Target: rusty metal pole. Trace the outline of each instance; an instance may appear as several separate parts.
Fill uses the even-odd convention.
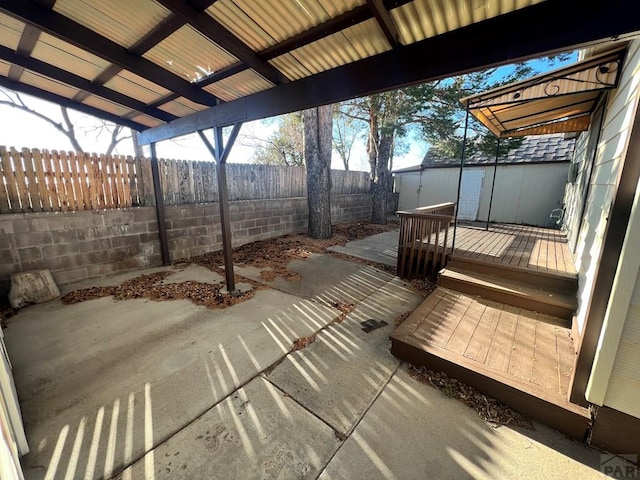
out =
[[[223,141],[223,131],[222,127],[214,127],[214,145],[216,161],[217,178],[219,199],[220,219],[221,225],[226,284],[228,293],[232,295],[235,290],[235,284],[232,245],[228,197],[228,191],[226,175],[226,160],[228,153],[225,156]]]
[[[486,231],[490,230],[489,229],[490,217],[492,206],[496,176],[498,161],[500,145],[500,137],[498,137],[497,140],[496,152],[494,162],[494,169],[492,183],[488,213],[486,225]]]
[[[454,228],[451,253],[453,254],[455,249],[455,245],[458,222],[458,215],[460,199],[461,187],[464,166],[466,145],[467,141],[468,124],[469,118],[469,106],[467,103],[466,110],[464,132],[462,148],[460,169],[458,182],[457,197],[455,213],[455,217]]]
[[[170,264],[170,258],[165,220],[164,207],[164,202],[160,180],[158,161],[155,142],[150,144],[151,156],[150,161],[155,201],[156,213],[163,265],[166,266]]]

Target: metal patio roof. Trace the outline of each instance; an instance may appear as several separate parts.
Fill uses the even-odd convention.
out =
[[[27,93],[143,131],[140,142],[147,143],[202,129],[266,117],[499,64],[604,41],[640,31],[640,17],[636,0],[589,1],[589,8],[580,0],[137,0],[0,0],[0,86]]]
[[[500,138],[583,131],[588,129],[592,112],[596,106],[602,92],[617,87],[624,57],[626,45],[621,45],[606,53],[594,56],[560,69],[461,99],[461,103],[467,107],[469,112],[473,115],[494,134]]]

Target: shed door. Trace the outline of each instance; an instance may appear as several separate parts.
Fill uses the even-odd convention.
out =
[[[484,169],[475,169],[473,170],[464,170],[463,173],[460,194],[459,202],[458,219],[463,220],[476,220],[478,211],[482,186],[482,182],[484,174]]]

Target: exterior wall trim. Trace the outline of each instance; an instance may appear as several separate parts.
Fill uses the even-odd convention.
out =
[[[586,392],[602,331],[620,258],[623,252],[623,246],[630,220],[640,174],[640,114],[637,104],[632,129],[622,168],[618,176],[615,196],[605,229],[603,246],[594,284],[592,298],[587,310],[583,335],[578,339],[577,358],[571,385],[570,401],[580,405],[587,405]]]

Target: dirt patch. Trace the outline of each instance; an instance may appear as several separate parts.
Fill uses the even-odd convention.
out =
[[[424,367],[417,367],[410,364],[409,371],[411,377],[423,383],[428,384],[439,390],[448,397],[458,399],[473,409],[486,421],[496,425],[507,425],[516,426],[532,430],[533,428],[531,421],[505,404],[497,400],[487,396],[458,380],[448,377],[445,373],[432,371]]]
[[[332,238],[324,240],[313,239],[304,234],[291,234],[266,240],[249,243],[234,249],[234,261],[236,265],[251,266],[262,270],[260,274],[261,278],[268,282],[280,277],[286,280],[300,280],[300,275],[286,268],[292,260],[309,258],[313,254],[324,253],[327,247],[340,244],[397,228],[397,222],[386,225],[377,225],[365,223],[352,223],[332,226]],[[224,308],[247,300],[255,295],[255,291],[269,287],[240,275],[235,276],[237,282],[250,283],[254,289],[237,297],[219,293],[223,285],[191,281],[166,284],[161,282],[174,272],[160,272],[152,274],[138,276],[118,286],[94,287],[72,291],[61,298],[64,303],[71,304],[112,295],[117,300],[144,298],[155,301],[186,299],[208,308]],[[224,256],[221,250],[174,262],[174,265],[186,266],[192,263],[206,267],[224,276]],[[355,307],[351,304],[336,304],[332,307],[339,309],[343,314],[334,321],[342,321],[344,315]],[[373,265],[380,268],[378,264]],[[353,261],[352,257],[347,258]]]
[[[413,290],[424,297],[428,297],[437,287],[437,283],[429,278],[424,279],[414,279],[409,282]]]
[[[174,272],[159,272],[152,274],[139,276],[129,280],[117,286],[97,287],[75,290],[62,297],[62,301],[67,304],[72,304],[84,301],[108,296],[112,296],[117,300],[123,300],[139,298],[144,298],[154,301],[162,301],[186,299],[194,303],[211,309],[218,308],[225,308],[247,300],[255,296],[255,289],[238,296],[233,296],[219,292],[223,285],[189,281],[165,284],[161,282]]]
[[[395,318],[394,323],[395,327],[397,327],[403,323],[409,316],[412,312],[413,311],[406,311]]]
[[[312,254],[325,253],[328,247],[336,245],[343,245],[350,241],[363,238],[398,228],[397,222],[384,225],[377,225],[366,223],[351,223],[332,226],[332,237],[328,239],[313,239],[307,236],[306,233],[290,234],[275,238],[248,243],[234,249],[233,256],[235,264],[249,266],[262,269],[261,278],[267,281],[272,281],[279,277],[288,280],[299,280],[300,276],[295,272],[288,270],[287,266],[292,260],[309,258]],[[223,274],[224,257],[222,251],[207,253],[183,260],[209,268],[214,271]],[[358,261],[350,257],[345,257],[352,261]],[[390,267],[385,266],[384,270]]]
[[[330,305],[342,312],[342,313],[318,331],[306,337],[300,337],[293,342],[291,349],[292,352],[303,349],[315,342],[318,334],[323,330],[329,327],[330,325],[340,323],[345,319],[348,314],[354,310],[356,305],[352,303],[334,302]]]
[[[8,324],[8,319],[15,315],[19,310],[11,307],[7,300],[0,300],[0,328],[5,329]]]

